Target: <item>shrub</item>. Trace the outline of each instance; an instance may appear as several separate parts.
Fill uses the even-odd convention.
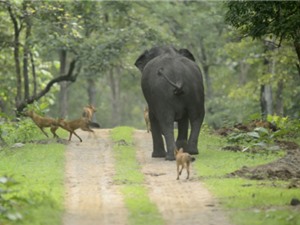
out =
[[[17,221],[22,219],[23,218],[20,212],[19,213],[17,209],[25,200],[25,199],[15,196],[16,192],[17,192],[15,188],[18,184],[13,178],[5,176],[1,177],[0,178],[0,222],[9,220],[10,221]]]

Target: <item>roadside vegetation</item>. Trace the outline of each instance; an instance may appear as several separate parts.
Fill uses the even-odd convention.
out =
[[[297,224],[300,220],[297,206],[292,206],[291,202],[293,198],[300,199],[299,179],[262,179],[256,180],[237,176],[234,172],[244,167],[253,167],[269,163],[285,156],[287,151],[282,148],[261,148],[254,151],[249,150],[243,151],[226,151],[226,146],[232,144],[231,136],[224,137],[218,134],[205,124],[200,135],[199,147],[200,153],[192,167],[197,172],[199,180],[205,183],[206,187],[217,197],[223,208],[227,211],[234,223],[239,225],[248,224]],[[34,143],[29,143],[30,138],[26,141],[18,139],[17,130],[5,138],[7,145],[0,150],[0,218],[1,224],[60,224],[63,211],[63,200],[64,152],[65,146],[45,138],[39,130],[27,128],[28,132],[32,132],[35,138]],[[163,224],[163,220],[155,204],[151,202],[144,184],[144,176],[140,170],[140,166],[137,162],[135,148],[132,137],[134,128],[130,127],[115,127],[110,134],[114,144],[114,152],[116,171],[114,178],[115,184],[120,185],[129,214],[129,224]],[[281,137],[299,144],[299,137],[291,136],[287,126],[286,131]],[[24,121],[18,125],[22,131],[21,125],[30,126]],[[58,130],[59,136],[67,136],[63,131]],[[24,145],[16,145],[12,142],[24,143]],[[9,124],[8,127],[17,125]],[[270,136],[265,136],[268,141]],[[236,142],[243,145],[243,142]],[[275,139],[271,141],[275,143]],[[47,144],[43,144],[46,140]]]
[[[300,197],[299,184],[296,179],[283,180],[277,179],[246,179],[231,174],[231,173],[244,167],[253,167],[269,163],[285,155],[286,151],[279,149],[274,150],[268,149],[261,149],[253,152],[249,151],[227,151],[223,148],[231,143],[225,138],[217,135],[205,127],[200,136],[199,148],[200,152],[194,165],[200,180],[203,181],[208,188],[218,199],[224,209],[228,211],[233,223],[238,225],[259,224],[270,225],[279,224],[277,225],[300,224],[300,218],[298,206],[291,206],[292,199]],[[298,138],[296,141],[300,141]]]
[[[125,204],[129,212],[129,224],[149,225],[152,224],[164,224],[162,217],[158,211],[157,206],[149,200],[147,188],[144,185],[144,174],[140,171],[140,166],[137,162],[136,157],[136,150],[133,143],[133,128],[127,127],[117,127],[112,130],[111,136],[114,143],[114,156],[116,161],[115,165],[116,169],[116,173],[114,177],[114,181],[119,185],[121,185],[121,191],[124,196]]]
[[[39,144],[27,143],[21,147],[1,149],[0,154],[0,224],[11,224],[34,225],[44,224],[47,225],[60,224],[61,217],[63,210],[64,188],[63,184],[64,180],[64,155],[65,145],[55,143],[47,144]]]

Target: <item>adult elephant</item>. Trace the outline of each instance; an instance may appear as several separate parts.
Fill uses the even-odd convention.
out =
[[[186,49],[182,49],[178,50],[171,46],[165,46],[163,47],[154,47],[150,50],[146,50],[135,62],[135,66],[141,71],[142,75],[141,84],[143,93],[149,107],[149,117],[151,125],[153,144],[153,150],[152,157],[164,157],[168,160],[175,160],[174,153],[175,148],[183,147],[185,151],[191,154],[198,154],[197,143],[198,145],[198,137],[205,113],[204,106],[204,91],[202,75],[199,68],[195,62],[194,56]],[[174,130],[174,121],[178,121],[178,136],[175,145]],[[166,142],[167,152],[165,150],[162,135],[164,136]],[[191,126],[191,132],[188,140],[188,134],[189,122]]]

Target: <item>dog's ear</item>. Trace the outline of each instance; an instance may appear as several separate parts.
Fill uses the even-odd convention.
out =
[[[176,147],[174,150],[175,157],[177,155],[178,151],[178,149]]]
[[[183,148],[180,148],[178,152],[183,153],[183,151],[184,153]]]

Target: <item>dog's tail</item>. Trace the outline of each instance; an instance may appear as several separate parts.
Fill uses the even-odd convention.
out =
[[[99,123],[98,125],[98,123],[89,121],[89,125],[88,123],[89,127],[96,128],[100,128],[101,127]]]
[[[191,162],[193,162],[197,159],[195,157],[189,156],[190,163]]]

